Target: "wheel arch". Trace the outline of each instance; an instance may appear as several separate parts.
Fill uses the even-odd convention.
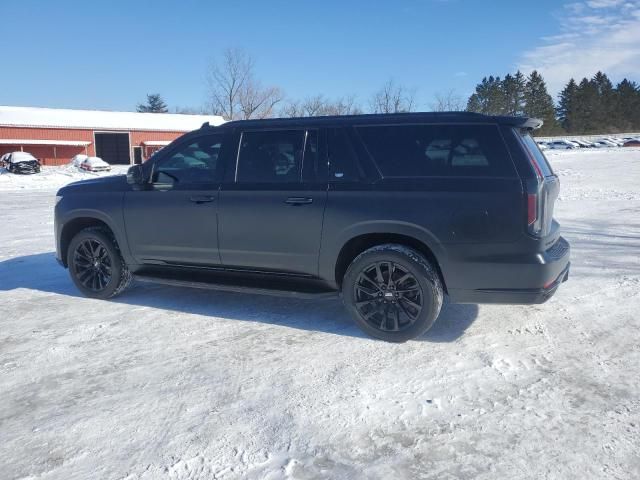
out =
[[[62,227],[59,235],[60,249],[60,259],[65,267],[68,267],[67,256],[67,252],[71,241],[78,232],[90,227],[101,227],[110,232],[113,236],[117,246],[120,250],[120,243],[118,240],[115,230],[110,226],[108,222],[95,216],[76,216],[66,221]]]
[[[350,263],[362,252],[374,246],[389,243],[404,245],[421,253],[435,268],[446,293],[447,286],[443,272],[444,253],[438,242],[434,238],[430,238],[430,233],[418,228],[404,225],[395,225],[395,228],[373,229],[352,235],[342,243],[335,258],[333,276],[336,286],[341,287],[342,280]]]

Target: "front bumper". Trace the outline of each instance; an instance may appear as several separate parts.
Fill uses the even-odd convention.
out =
[[[26,165],[22,165],[19,163],[13,165],[11,171],[16,174],[32,174],[39,173],[40,171],[40,166],[38,165],[32,165],[30,164]]]

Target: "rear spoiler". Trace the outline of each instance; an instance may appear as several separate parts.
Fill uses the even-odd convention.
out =
[[[501,124],[513,126],[519,128],[529,130],[534,130],[539,128],[543,125],[543,121],[537,118],[521,116],[495,116],[496,121]]]

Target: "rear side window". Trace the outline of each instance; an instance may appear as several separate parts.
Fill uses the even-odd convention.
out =
[[[384,177],[473,176],[511,176],[515,174],[513,166],[503,141],[496,126],[492,125],[397,125],[395,126],[375,126],[361,127],[357,129],[367,149],[377,164]]]
[[[302,167],[302,160],[304,149],[306,133],[304,130],[281,130],[275,131],[243,132],[239,151],[236,178],[237,183],[301,183]],[[310,155],[314,155],[313,150],[310,144]]]
[[[537,163],[541,170],[541,173],[546,177],[555,175],[554,174],[546,158],[540,149],[535,141],[528,132],[521,132],[520,137],[525,147],[535,159]],[[554,142],[554,144],[560,143],[565,144],[560,142]]]

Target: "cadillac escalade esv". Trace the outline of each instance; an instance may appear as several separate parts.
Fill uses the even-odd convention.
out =
[[[126,176],[112,176],[70,184],[58,191],[55,215],[57,256],[82,294],[104,300],[122,292],[133,278],[176,285],[306,297],[339,293],[355,321],[367,334],[389,341],[404,341],[423,334],[436,320],[445,294],[452,302],[533,304],[547,301],[569,274],[569,248],[552,216],[560,182],[529,133],[543,122],[532,118],[487,116],[471,113],[412,113],[401,114],[234,121],[213,128],[207,124],[181,137],[142,164],[132,166]]]

